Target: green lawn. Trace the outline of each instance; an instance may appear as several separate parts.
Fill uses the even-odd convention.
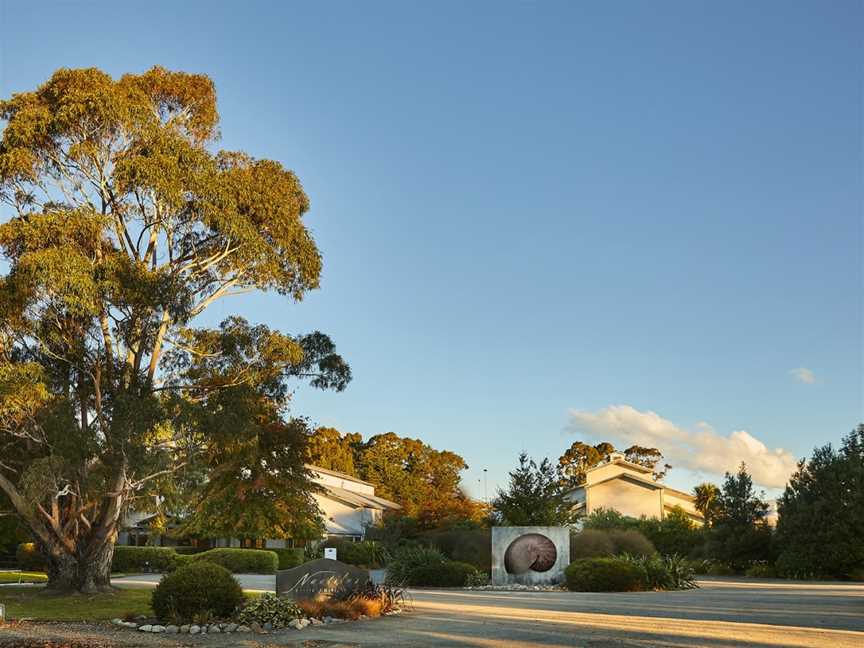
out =
[[[53,595],[46,593],[43,588],[21,587],[1,587],[0,592],[0,602],[6,605],[8,618],[14,619],[27,618],[46,620],[73,621],[90,621],[110,619],[128,614],[139,615],[153,615],[150,606],[152,589],[126,589],[118,590],[114,593],[89,595]]]
[[[0,571],[0,584],[5,583],[37,583],[47,581],[47,576],[41,572],[16,572]]]

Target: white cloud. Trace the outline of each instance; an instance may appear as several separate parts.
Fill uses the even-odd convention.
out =
[[[734,431],[728,436],[719,435],[708,423],[700,422],[692,429],[685,429],[651,411],[640,411],[628,405],[616,405],[594,412],[571,409],[568,431],[600,441],[610,441],[620,448],[635,444],[658,448],[672,466],[721,475],[726,472],[734,472],[743,460],[755,483],[767,488],[782,488],[796,468],[796,461],[792,454],[781,448],[769,449],[766,445],[746,431]]]
[[[804,367],[801,367],[790,370],[790,375],[797,381],[806,384],[813,384],[817,381],[813,371]]]

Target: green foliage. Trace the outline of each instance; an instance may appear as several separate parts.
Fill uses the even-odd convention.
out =
[[[190,563],[207,562],[221,566],[232,573],[243,573],[274,574],[279,564],[279,558],[275,552],[270,550],[243,549],[237,548],[218,548],[186,557]]]
[[[128,546],[116,545],[114,551],[111,568],[113,572],[142,572],[146,570],[153,572],[166,572],[173,571],[177,565],[178,554],[174,548],[170,547]]]
[[[691,564],[684,558],[680,556],[661,556],[657,555],[645,556],[636,556],[628,554],[624,554],[619,558],[641,569],[644,588],[650,590],[673,590],[692,589],[698,587],[695,580],[695,572]]]
[[[437,549],[419,546],[407,546],[399,549],[395,552],[387,568],[386,582],[391,585],[402,586],[410,583],[413,570],[439,567],[448,561],[446,556]]]
[[[304,548],[271,548],[267,550],[275,553],[278,557],[278,569],[281,570],[289,569],[305,563]]]
[[[688,556],[702,544],[705,540],[703,532],[680,507],[675,507],[661,520],[654,518],[646,518],[640,519],[638,528],[651,542],[660,554],[666,556],[679,555]]]
[[[694,487],[695,507],[703,516],[706,527],[711,527],[714,523],[720,513],[720,504],[719,500],[720,492],[719,488],[714,484],[706,482]]]
[[[506,491],[499,489],[493,504],[494,515],[501,524],[507,526],[554,526],[567,525],[575,519],[571,504],[566,498],[555,469],[549,461],[545,458],[538,464],[524,452],[519,455],[519,466],[509,474],[509,485]]]
[[[743,463],[735,475],[727,473],[718,499],[718,515],[708,537],[707,548],[708,555],[719,562],[727,564],[736,571],[742,571],[753,562],[772,561],[772,535],[770,527],[765,523],[768,505],[754,490],[752,480]]]
[[[303,219],[310,205],[297,176],[279,163],[213,147],[219,132],[215,90],[209,77],[156,68],[116,79],[97,69],[58,69],[44,85],[0,101],[0,199],[11,216],[0,229],[0,405],[1,491],[39,544],[62,558],[51,575],[71,587],[108,586],[108,573],[87,574],[103,562],[82,558],[106,549],[130,493],[160,508],[159,518],[182,513],[190,527],[212,536],[307,537],[321,532],[305,469],[306,425],[286,418],[291,381],[308,381],[315,388],[342,390],[351,379],[350,369],[322,332],[293,337],[231,317],[216,329],[191,328],[194,319],[221,297],[251,290],[272,290],[297,301],[319,285],[322,258]]]
[[[328,540],[323,543],[323,547],[337,548],[337,559],[348,564],[374,568],[381,568],[388,562],[390,555],[386,547],[380,542],[373,540],[367,540],[360,542],[353,542],[342,540]]]
[[[237,622],[246,625],[271,623],[274,628],[285,628],[291,620],[304,616],[298,606],[288,599],[280,597],[272,593],[266,593],[247,601],[237,616]]]
[[[307,456],[309,462],[320,467],[340,471],[367,481],[376,487],[376,495],[399,503],[403,507],[398,516],[409,517],[420,529],[430,529],[454,524],[466,520],[479,520],[484,512],[482,507],[468,498],[462,490],[460,473],[468,467],[462,457],[450,451],[439,451],[416,439],[401,437],[392,432],[374,436],[364,442],[359,434],[353,433],[342,434],[333,428],[319,428],[309,433]]]
[[[574,488],[581,485],[585,482],[585,474],[587,470],[603,462],[608,461],[611,454],[617,451],[610,442],[601,442],[593,446],[577,440],[570,446],[558,460],[558,470],[562,486],[566,488]],[[623,451],[625,460],[652,469],[654,480],[661,480],[672,466],[663,463],[663,455],[658,449],[633,445]]]
[[[707,569],[705,573],[712,576],[731,576],[736,574],[736,570],[730,565],[722,562],[714,561],[707,561]]]
[[[240,585],[227,569],[214,563],[203,561],[180,567],[174,572],[163,577],[152,593],[152,608],[159,619],[179,623],[229,618],[244,599]]]
[[[813,576],[837,578],[848,578],[853,572],[864,569],[864,462],[864,423],[844,438],[839,449],[834,449],[830,444],[814,450],[812,457],[806,462],[802,461],[778,502],[777,545],[779,549],[777,568],[782,574],[793,577]]]
[[[574,561],[565,569],[565,576],[568,589],[572,591],[595,592],[620,592],[639,591],[644,589],[644,576],[640,568],[621,558],[587,558]]]
[[[433,530],[421,533],[418,537],[421,542],[439,549],[448,559],[468,563],[473,565],[482,572],[489,573],[491,569],[491,530],[487,528],[448,528]]]
[[[777,578],[777,571],[772,565],[763,563],[755,564],[746,569],[744,576],[758,578]]]
[[[639,522],[636,518],[625,516],[616,510],[603,508],[602,507],[595,510],[583,519],[582,524],[582,529],[596,529],[603,530],[618,529],[622,530],[638,528]]]
[[[639,532],[633,529],[615,529],[607,530],[588,529],[577,533],[571,533],[570,548],[570,557],[571,561],[583,558],[616,556],[623,554],[629,554],[641,556],[651,556],[656,554],[656,550],[649,540]]]
[[[419,565],[410,570],[408,574],[407,585],[416,586],[443,587],[462,587],[472,583],[477,583],[482,578],[480,572],[472,564],[448,560],[439,564],[427,564]]]
[[[24,571],[44,571],[46,567],[46,563],[44,558],[35,543],[30,542],[19,544],[16,550],[16,562],[19,568]]]

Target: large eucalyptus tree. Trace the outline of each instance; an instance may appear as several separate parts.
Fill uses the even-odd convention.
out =
[[[192,528],[229,531],[250,523],[259,532],[314,525],[315,506],[309,494],[297,426],[283,421],[290,378],[309,379],[315,387],[343,389],[351,373],[324,334],[291,337],[232,317],[216,330],[190,328],[194,318],[221,297],[256,290],[272,290],[297,301],[318,285],[322,258],[302,219],[310,206],[298,178],[277,162],[214,149],[218,120],[213,82],[205,76],[156,69],[116,80],[96,69],[58,70],[45,85],[0,102],[0,115],[6,121],[0,139],[0,199],[4,205],[0,243],[5,262],[0,280],[0,488],[47,558],[51,588],[93,591],[108,587],[113,547],[122,513],[134,499],[151,494],[153,485],[173,483],[175,473],[197,462],[207,475],[190,503]],[[225,517],[229,511],[259,512],[263,517],[237,515],[234,527]],[[277,498],[281,507],[260,506]]]

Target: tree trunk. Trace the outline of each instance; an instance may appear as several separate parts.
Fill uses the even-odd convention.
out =
[[[111,566],[114,550],[114,543],[112,539],[103,543],[94,550],[85,555],[77,555],[68,553],[62,546],[43,547],[43,552],[47,560],[47,572],[48,578],[47,589],[56,592],[70,592],[93,593],[111,591],[110,578]]]

